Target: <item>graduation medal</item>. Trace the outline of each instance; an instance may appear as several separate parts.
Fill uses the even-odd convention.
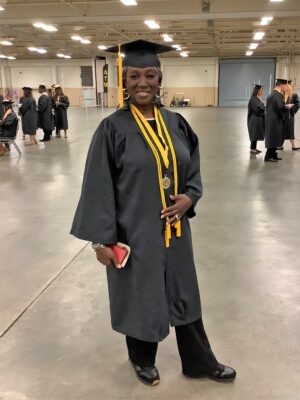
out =
[[[165,174],[165,176],[162,180],[162,184],[164,189],[166,190],[170,188],[171,184],[171,182],[170,178],[168,178]]]
[[[141,112],[132,104],[130,108],[133,116],[142,134],[150,148],[155,158],[157,166],[158,178],[160,192],[163,209],[167,208],[166,198],[164,190],[168,189],[171,185],[171,181],[169,177],[163,176],[162,159],[166,169],[168,169],[169,164],[168,151],[170,150],[172,157],[174,176],[174,195],[178,196],[178,175],[176,154],[168,131],[159,109],[155,105],[154,109],[155,119],[159,136],[161,141],[160,141],[152,128]],[[166,224],[165,229],[165,242],[167,249],[170,245],[170,240],[172,236],[171,224]],[[177,238],[181,237],[181,222],[179,219],[175,224],[176,236]],[[166,142],[162,132],[163,131],[167,141]],[[164,147],[161,143],[162,140]]]

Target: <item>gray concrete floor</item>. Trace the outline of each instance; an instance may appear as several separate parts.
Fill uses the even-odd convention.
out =
[[[219,360],[235,367],[239,373],[235,383],[225,385],[206,380],[188,380],[181,375],[174,332],[160,345],[157,362],[161,375],[161,384],[154,388],[146,387],[137,381],[129,365],[123,337],[111,330],[105,272],[86,243],[71,237],[68,233],[79,194],[87,148],[93,131],[103,116],[100,109],[71,109],[69,113],[70,125],[69,140],[57,139],[37,147],[26,147],[19,141],[23,154],[20,160],[15,152],[0,158],[1,195],[0,200],[0,275],[0,400],[112,400],[116,399],[237,400],[300,400],[299,366],[300,362],[300,304],[299,245],[300,153],[290,151],[290,144],[286,142],[282,163],[265,165],[262,155],[250,158],[245,109],[185,109],[180,110],[199,134],[201,145],[204,196],[199,204],[197,217],[192,220],[194,248],[202,299],[204,320],[210,341]]]

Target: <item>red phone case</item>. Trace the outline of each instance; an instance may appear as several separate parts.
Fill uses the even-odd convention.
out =
[[[117,245],[112,245],[110,246],[109,246],[113,251],[116,257],[119,264],[121,265],[126,257],[128,253],[126,249],[121,247]]]

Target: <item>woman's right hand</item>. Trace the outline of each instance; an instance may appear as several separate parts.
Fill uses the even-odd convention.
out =
[[[102,264],[106,266],[113,266],[116,268],[121,269],[122,267],[123,266],[119,265],[114,253],[112,249],[108,247],[104,247],[106,248],[97,249],[96,252],[96,256],[98,261]]]

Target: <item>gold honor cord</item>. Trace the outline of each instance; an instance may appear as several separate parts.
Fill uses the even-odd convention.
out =
[[[174,195],[177,196],[178,194],[178,171],[176,155],[173,144],[166,126],[161,114],[159,110],[158,111],[158,116],[163,128],[168,141],[171,152],[173,162],[174,178]],[[176,231],[176,235],[177,237],[181,237],[181,222],[182,221],[178,220],[175,225]]]
[[[154,142],[158,149],[163,159],[165,167],[168,168],[169,166],[168,150],[169,150],[167,145],[162,135],[162,133],[161,136],[162,140],[166,147],[164,149],[160,141],[149,123],[145,118],[141,112],[133,105],[131,105],[131,107],[134,111],[135,113],[146,129],[148,133],[151,137],[153,142]],[[158,119],[156,118],[155,119],[157,124]],[[160,132],[161,133],[161,129]]]
[[[162,169],[161,160],[157,151],[151,139],[151,131],[146,131],[147,125],[143,125],[144,119],[147,124],[154,134],[153,141],[154,139],[155,144],[160,143],[152,128],[151,127],[144,117],[135,106],[131,105],[131,111],[144,137],[152,151],[156,160],[157,165],[159,186],[160,190],[161,198],[163,209],[167,207],[164,189],[163,186],[162,177],[163,173]],[[163,123],[164,129],[167,134],[168,139],[171,144],[173,150],[172,154],[174,170],[174,183],[178,181],[178,176],[175,177],[175,168],[177,176],[177,165],[175,152],[169,135],[161,115],[160,116]],[[167,224],[165,230],[165,240],[166,246],[168,249],[170,245],[171,233],[171,225]],[[176,231],[176,237],[181,237],[181,222],[182,221],[178,220],[175,225]],[[178,187],[175,187],[174,190],[175,196],[178,192]],[[160,126],[158,117],[156,121]],[[155,112],[157,116],[157,109]],[[169,220],[167,217],[167,223]],[[168,162],[169,165],[169,159]]]
[[[121,53],[121,45],[119,45],[118,60],[118,67],[119,85],[119,107],[122,108],[124,107],[123,88],[123,71],[122,73],[123,63]]]

